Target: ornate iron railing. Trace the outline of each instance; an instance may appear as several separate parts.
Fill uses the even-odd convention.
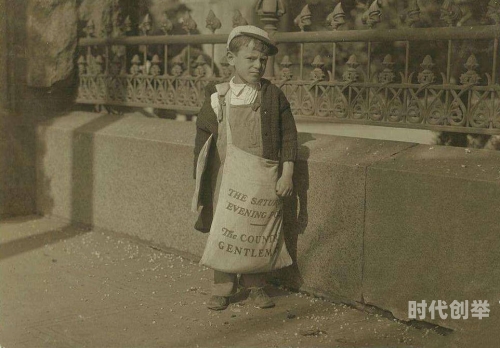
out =
[[[497,76],[498,44],[500,36],[500,6],[497,0],[490,0],[487,17],[496,24],[471,27],[456,26],[461,11],[450,0],[445,0],[441,9],[441,17],[449,26],[438,28],[414,28],[420,17],[420,10],[415,0],[405,14],[407,28],[401,29],[373,29],[380,21],[381,9],[375,0],[363,16],[368,30],[338,30],[345,22],[340,2],[327,19],[333,31],[305,32],[305,28],[311,24],[311,15],[307,5],[295,20],[301,31],[282,33],[276,31],[276,22],[284,10],[281,0],[260,0],[257,5],[257,12],[268,31],[279,44],[300,44],[298,77],[293,76],[289,56],[283,56],[279,64],[282,69],[275,74],[273,59],[269,60],[266,74],[288,97],[295,117],[303,119],[470,133],[500,134],[500,87]],[[80,79],[77,102],[81,103],[141,107],[150,107],[196,113],[205,99],[203,90],[209,82],[229,80],[232,72],[225,58],[217,66],[213,60],[215,44],[225,45],[227,34],[214,34],[221,24],[211,10],[206,21],[212,35],[191,34],[197,25],[188,14],[182,25],[187,35],[168,35],[173,25],[167,18],[162,25],[163,35],[150,36],[152,25],[148,15],[140,25],[142,35],[95,38],[93,23],[89,22],[86,29],[87,37],[80,40],[79,45],[83,51],[78,61]],[[464,63],[465,69],[458,79],[452,75],[454,45],[458,42],[474,42],[484,39],[490,43],[490,71],[481,76],[477,71],[478,63],[473,52]],[[425,55],[418,71],[411,71],[410,65],[412,49],[415,43],[443,41],[447,50],[445,56],[446,71],[435,75],[433,57]],[[374,56],[372,46],[382,42],[400,43],[404,51],[403,71],[395,71],[394,57],[387,53],[382,60],[383,70],[372,72]],[[312,69],[305,77],[304,46],[313,43],[331,43],[331,69],[326,70],[321,56],[316,56],[312,62]],[[349,42],[364,43],[366,51],[366,63],[361,66],[355,54],[351,55],[345,63],[342,75],[338,77],[337,46]],[[192,49],[196,44],[212,44],[211,56]],[[185,45],[181,53],[169,59],[168,49],[173,45]],[[245,20],[237,13],[233,19],[233,26],[245,24]],[[120,27],[125,34],[130,30],[131,24],[128,17]],[[159,46],[158,54],[152,55],[148,49]]]

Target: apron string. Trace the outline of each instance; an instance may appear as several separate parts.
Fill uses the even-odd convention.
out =
[[[232,144],[232,136],[230,124],[229,120],[231,93],[226,93],[224,101],[226,113],[225,118],[227,139],[227,145]]]
[[[255,99],[255,100],[252,105],[252,109],[254,112],[258,110],[260,108],[261,104],[261,98],[262,90],[259,90]]]

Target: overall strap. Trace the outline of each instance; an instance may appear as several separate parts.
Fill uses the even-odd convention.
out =
[[[225,113],[226,117],[225,118],[226,128],[227,140],[227,144],[232,144],[232,136],[230,124],[229,119],[230,111],[230,107],[231,93],[227,93],[225,96],[222,107],[226,107]],[[222,114],[222,109],[220,111]]]
[[[225,83],[218,84],[215,86],[218,94],[219,106],[218,110],[217,119],[219,123],[222,122],[223,118],[223,109],[225,106],[225,98],[227,94],[227,93],[230,89],[230,86],[228,82],[223,82]]]
[[[258,110],[260,108],[261,104],[262,89],[260,90],[259,90],[255,99],[252,105],[252,109],[254,112]]]

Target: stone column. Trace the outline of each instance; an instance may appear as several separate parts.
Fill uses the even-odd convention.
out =
[[[257,13],[264,25],[263,29],[267,31],[272,39],[273,34],[277,31],[277,27],[280,17],[287,12],[286,11],[285,4],[284,0],[259,0],[257,3]],[[265,77],[268,78],[272,78],[274,75],[274,66],[275,56],[269,57],[266,68]]]
[[[77,35],[77,13],[76,0],[65,1],[63,2],[52,0],[41,2],[32,0],[28,2],[27,12],[29,17],[27,25],[27,52],[28,56],[27,65],[27,84],[31,87],[50,87],[55,83],[65,79],[72,74],[74,67],[74,54],[76,49]]]
[[[4,110],[8,109],[8,77],[7,72],[8,52],[7,37],[8,39],[7,26],[7,11],[6,0],[0,0],[0,109],[2,113]]]
[[[9,114],[8,109],[8,60],[9,54],[7,27],[7,19],[8,17],[6,0],[0,0],[0,217],[6,216],[8,195],[7,190],[8,181],[5,174],[8,166],[8,150],[9,144],[7,140],[8,128],[8,120]]]
[[[0,0],[0,218],[11,215],[9,207],[12,197],[10,185],[10,174],[9,165],[12,157],[10,152],[12,144],[9,140],[9,134],[11,130],[10,121],[12,116],[9,109],[9,80],[8,76],[9,68],[9,39],[7,22],[8,14],[7,0]]]

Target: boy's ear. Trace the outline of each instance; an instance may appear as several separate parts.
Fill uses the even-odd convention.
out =
[[[236,56],[233,52],[229,51],[227,51],[227,60],[229,64],[229,65],[234,66],[235,64],[235,60]]]

